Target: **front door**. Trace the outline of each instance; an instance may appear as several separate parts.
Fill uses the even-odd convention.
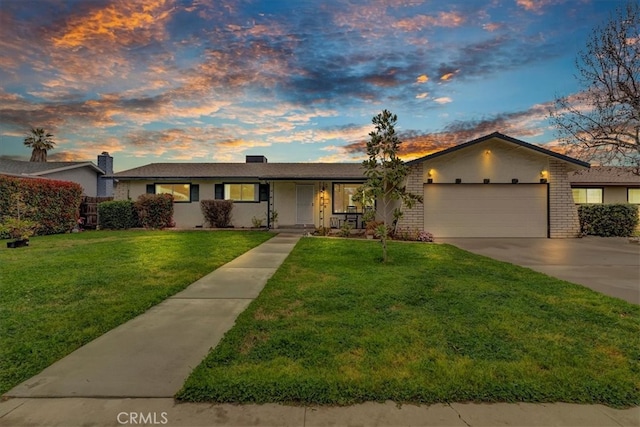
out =
[[[314,185],[296,185],[296,203],[297,205],[296,224],[314,224],[313,208],[314,194]]]

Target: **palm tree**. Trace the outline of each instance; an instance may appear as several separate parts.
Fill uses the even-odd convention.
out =
[[[32,154],[30,160],[32,162],[47,162],[47,151],[53,149],[56,143],[53,140],[53,134],[47,132],[42,128],[31,128],[30,132],[24,140],[24,144],[28,147],[32,148]]]

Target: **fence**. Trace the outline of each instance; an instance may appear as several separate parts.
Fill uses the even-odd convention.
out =
[[[91,197],[85,196],[80,206],[80,216],[84,222],[83,228],[94,229],[98,226],[98,204],[102,202],[109,201],[113,200],[113,197]]]

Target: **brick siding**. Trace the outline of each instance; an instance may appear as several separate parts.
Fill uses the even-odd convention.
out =
[[[549,168],[549,233],[551,238],[573,238],[578,236],[580,229],[577,208],[574,202],[567,169],[565,163],[554,159],[550,159]]]
[[[412,231],[424,229],[424,205],[421,203],[416,203],[413,208],[410,209],[403,205],[404,216],[399,221],[398,226],[402,228],[407,228]],[[424,164],[422,163],[415,164],[409,167],[409,173],[407,179],[406,190],[411,193],[422,196],[424,195],[424,191],[423,170]]]

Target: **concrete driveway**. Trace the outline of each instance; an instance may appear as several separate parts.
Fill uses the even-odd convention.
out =
[[[583,285],[599,292],[640,305],[640,245],[629,243],[627,238],[611,238],[587,237],[580,239],[493,238],[460,238],[440,239],[436,241],[450,244],[471,252],[525,267],[571,282]]]

